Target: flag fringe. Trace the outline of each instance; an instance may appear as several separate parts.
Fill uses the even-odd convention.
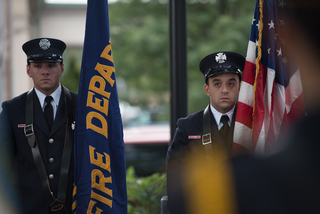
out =
[[[252,116],[252,131],[251,136],[253,132],[254,122],[255,104],[256,99],[255,98],[257,84],[257,80],[259,72],[259,63],[261,59],[262,54],[261,53],[262,38],[263,24],[263,6],[264,0],[259,0],[259,10],[260,14],[259,27],[259,38],[257,46],[257,50],[256,67],[256,71],[254,85],[253,105]],[[252,135],[251,138],[252,140]]]

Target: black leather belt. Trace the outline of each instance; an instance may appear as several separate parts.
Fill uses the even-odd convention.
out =
[[[60,212],[65,209],[64,205],[66,196],[67,185],[68,181],[68,171],[69,169],[72,150],[72,146],[73,142],[72,134],[70,130],[72,123],[72,114],[72,100],[71,95],[69,90],[63,86],[62,88],[64,92],[64,97],[67,109],[68,114],[67,121],[65,136],[64,148],[61,165],[58,192],[57,199],[53,196],[50,189],[48,177],[45,169],[39,149],[37,141],[33,129],[33,90],[27,94],[26,107],[26,125],[24,131],[31,149],[35,163],[41,182],[43,188],[46,195],[47,200],[50,206],[50,209],[54,212]]]

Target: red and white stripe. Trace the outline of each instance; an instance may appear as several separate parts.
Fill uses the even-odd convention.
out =
[[[266,149],[275,144],[276,141],[286,128],[300,117],[304,110],[303,106],[302,89],[299,70],[297,70],[291,78],[289,84],[286,89],[283,85],[275,83],[275,70],[269,68],[264,66],[259,61],[259,72],[257,78],[255,80],[256,66],[255,64],[256,60],[256,43],[249,41],[246,61],[239,95],[234,135],[234,143],[233,148],[234,152],[245,149],[257,153],[264,153]],[[256,80],[256,92],[254,90],[254,86]]]

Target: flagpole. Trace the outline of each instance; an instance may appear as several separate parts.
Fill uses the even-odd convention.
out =
[[[187,99],[188,95],[187,90],[187,71],[186,64],[187,60],[186,41],[186,4],[185,0],[169,0],[169,9],[170,31],[170,97],[170,118],[171,140],[175,132],[177,119],[187,116],[188,110],[188,104]]]

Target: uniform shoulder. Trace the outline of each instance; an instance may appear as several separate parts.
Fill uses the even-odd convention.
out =
[[[77,100],[78,94],[72,91],[70,91],[72,98],[73,99]]]
[[[17,105],[21,103],[25,103],[27,95],[28,92],[26,92],[13,98],[9,100],[4,101],[3,104],[4,105]]]
[[[201,118],[202,118],[204,110],[201,110],[197,112],[191,114],[186,117],[184,117],[177,120],[179,121],[191,121],[189,122],[198,121],[200,117]]]
[[[78,94],[76,92],[72,91],[65,86],[64,85],[61,87],[65,88],[63,89],[69,91],[73,102],[77,102],[77,100]]]

